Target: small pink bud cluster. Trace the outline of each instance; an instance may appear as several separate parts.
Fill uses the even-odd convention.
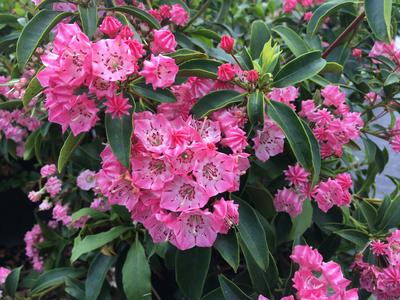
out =
[[[359,138],[360,134],[360,130],[364,124],[358,112],[350,112],[350,108],[345,102],[345,93],[341,92],[339,88],[333,85],[329,85],[321,91],[321,94],[324,99],[322,108],[316,108],[314,100],[308,100],[302,101],[302,107],[300,112],[300,116],[304,117],[313,124],[313,133],[319,142],[322,156],[324,158],[334,155],[341,157],[343,153],[343,146],[353,140]]]
[[[159,21],[169,21],[174,24],[180,26],[184,26],[188,23],[189,19],[189,15],[187,11],[179,4],[175,4],[171,6],[167,5],[161,5],[158,10],[156,9],[151,9],[147,11],[155,18]]]
[[[296,8],[297,4],[301,5],[302,7],[307,8],[313,5],[317,5],[322,3],[326,1],[322,0],[283,0],[283,11],[286,13],[290,13]]]
[[[39,250],[40,249],[36,246],[40,243],[44,241],[44,240],[40,226],[36,223],[31,230],[26,232],[25,235],[24,239],[25,243],[25,251],[26,255],[31,261],[34,269],[39,272],[43,270],[43,259],[40,255]]]
[[[370,249],[375,258],[376,264],[364,261],[363,260],[363,254],[359,252],[353,265],[353,271],[358,273],[360,277],[360,284],[361,288],[372,294],[379,299],[400,299],[400,230],[395,230],[386,239],[386,241],[376,240],[370,243]]]

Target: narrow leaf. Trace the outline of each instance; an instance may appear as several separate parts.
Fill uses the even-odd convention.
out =
[[[223,275],[219,275],[218,278],[224,298],[226,300],[251,300],[251,298],[246,295],[242,290],[231,281]]]
[[[92,0],[88,2],[90,3],[85,4],[85,6],[81,5],[78,6],[79,13],[84,33],[91,39],[96,31],[97,30],[98,16],[96,1],[97,0]]]
[[[264,107],[265,109],[264,95],[262,91],[257,90],[256,92],[252,93],[249,97],[247,104],[247,111],[248,117],[251,123],[254,127],[262,126],[264,123]]]
[[[385,43],[390,43],[392,39],[391,26],[392,0],[365,0],[365,9],[367,20],[376,38],[380,40],[387,42]]]
[[[104,281],[106,277],[107,273],[115,261],[116,257],[110,256],[106,256],[99,252],[92,261],[88,270],[87,276],[85,284],[85,300],[94,300],[98,299],[98,297],[101,291]]]
[[[250,53],[253,60],[258,59],[263,49],[265,43],[267,43],[270,38],[270,31],[266,24],[263,21],[257,20],[252,23],[251,27],[250,46]]]
[[[63,170],[65,166],[72,154],[82,141],[85,136],[85,133],[82,133],[77,136],[74,136],[71,132],[64,143],[61,149],[58,160],[58,171],[59,173]]]

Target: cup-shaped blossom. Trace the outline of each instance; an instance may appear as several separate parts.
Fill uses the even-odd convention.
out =
[[[307,269],[313,271],[320,271],[323,260],[323,259],[322,255],[318,252],[318,250],[306,245],[296,245],[293,249],[292,253],[290,257],[292,261],[300,265],[301,268]]]
[[[177,45],[174,34],[169,30],[165,28],[161,28],[160,30],[153,30],[153,40],[151,44],[151,52],[156,55],[161,54],[167,53],[174,52]]]
[[[293,189],[284,188],[282,189],[277,191],[277,193],[276,193],[273,201],[276,211],[281,212],[287,212],[290,216],[294,217],[300,214],[302,210],[302,205],[304,201],[304,198],[298,195]]]
[[[265,118],[263,130],[257,130],[256,136],[253,138],[255,153],[256,157],[260,160],[265,162],[271,157],[283,152],[284,146],[284,140],[285,136],[282,130],[271,120]]]
[[[85,170],[81,172],[77,178],[77,185],[80,189],[88,191],[96,186],[96,181],[95,172],[90,170]]]
[[[215,217],[215,222],[219,223],[219,227],[218,232],[225,234],[228,233],[229,229],[233,226],[238,224],[239,220],[239,216],[238,209],[239,205],[234,203],[234,201],[230,200],[226,200],[222,198],[218,200],[213,204],[213,209],[214,209],[213,213]]]
[[[174,59],[166,56],[160,55],[156,56],[152,55],[151,56],[150,60],[144,61],[144,68],[139,74],[145,78],[146,84],[152,84],[154,90],[157,88],[165,88],[170,86],[174,83],[176,75],[178,72],[179,68],[176,64]]]

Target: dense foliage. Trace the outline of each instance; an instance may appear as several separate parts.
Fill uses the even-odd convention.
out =
[[[29,199],[36,204],[36,225],[25,234],[26,263],[13,269],[9,266],[0,266],[0,291],[5,299],[267,299],[400,299],[400,178],[390,176],[393,186],[382,198],[377,194],[376,177],[384,171],[391,153],[400,152],[400,119],[396,119],[400,104],[400,47],[396,41],[400,2],[395,0],[283,0],[259,1],[221,0],[216,1],[54,0],[0,2],[0,154],[0,164],[10,170],[2,190],[16,186],[24,189]],[[22,160],[32,162],[38,172],[21,172]],[[377,145],[378,140],[385,141],[384,147]]]

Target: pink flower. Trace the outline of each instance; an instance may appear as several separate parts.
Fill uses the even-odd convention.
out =
[[[83,94],[71,99],[71,108],[69,112],[70,118],[69,126],[70,126],[72,133],[76,136],[82,132],[88,132],[91,128],[95,126],[97,119],[98,121],[97,113],[99,110],[96,106],[95,102],[88,98],[87,94]]]
[[[268,97],[272,100],[284,103],[294,109],[294,105],[291,103],[294,101],[298,98],[299,94],[299,93],[298,89],[293,86],[288,86],[290,87],[280,88],[273,88],[269,94],[268,92]]]
[[[222,81],[228,81],[233,80],[236,75],[236,72],[234,67],[229,63],[226,63],[221,65],[218,67],[217,76],[218,74],[218,79]]]
[[[171,6],[170,14],[171,14],[170,20],[177,25],[181,26],[185,26],[189,20],[189,15],[187,11],[179,4],[175,4]]]
[[[53,210],[52,215],[53,219],[59,222],[61,222],[66,226],[68,226],[72,221],[71,217],[68,214],[68,205],[64,205],[64,206],[59,202],[57,202],[54,207]]]
[[[371,250],[373,254],[377,256],[382,255],[384,255],[386,253],[387,245],[381,241],[379,240],[375,240],[370,243]]]
[[[286,178],[292,185],[297,186],[302,186],[308,183],[309,182],[308,177],[311,174],[305,170],[298,162],[297,164],[288,167],[288,170],[284,171]]]
[[[153,41],[151,44],[151,49],[152,53],[156,55],[161,54],[167,53],[174,52],[177,45],[176,40],[175,42],[175,37],[171,31],[167,29],[163,28],[159,30],[153,30]]]
[[[44,211],[48,210],[52,207],[52,203],[47,200],[49,199],[45,199],[39,206],[39,211]]]
[[[246,132],[239,128],[239,127],[235,126],[225,130],[224,132],[225,136],[221,141],[221,145],[228,146],[234,153],[241,152],[242,152],[248,144],[247,141]]]
[[[191,248],[195,246],[202,247],[211,247],[215,241],[217,236],[216,226],[213,216],[210,212],[206,211],[198,210],[194,210],[190,211],[181,213],[175,222],[170,225],[173,230],[176,237],[175,243],[178,249],[183,250]]]
[[[53,198],[58,195],[61,190],[62,184],[60,180],[57,177],[53,176],[51,177],[49,177],[44,187],[45,187],[46,191],[49,193],[51,198]]]
[[[129,110],[132,106],[129,104],[129,100],[128,98],[124,98],[122,94],[117,95],[115,93],[111,98],[107,98],[105,105],[107,108],[105,112],[107,113],[111,113],[112,114],[112,118],[120,118],[124,115],[129,115]]]
[[[121,39],[103,39],[93,44],[92,49],[92,61],[93,75],[97,76],[108,81],[113,81],[126,80],[127,76],[136,72],[137,69],[135,57],[132,55],[130,47]]]
[[[352,56],[355,58],[361,58],[362,56],[362,50],[358,48],[354,48],[352,51]]]
[[[234,47],[235,41],[233,38],[228,35],[223,35],[220,42],[219,47],[225,51],[225,52],[229,54],[232,53]]]
[[[124,206],[130,211],[132,211],[134,207],[137,203],[139,201],[140,191],[136,186],[134,186],[130,177],[127,173],[123,178],[119,178],[115,180],[113,180],[111,186],[108,187],[109,190],[106,195],[108,196],[110,204],[115,204]]]
[[[313,12],[309,11],[308,11],[304,13],[303,17],[304,21],[308,22],[309,21],[310,21],[313,15]]]
[[[293,283],[293,287],[297,290],[297,297],[300,299],[324,299],[327,293],[326,288],[327,290],[327,283],[323,280],[319,278],[315,277],[311,271],[307,269],[300,268],[294,275],[292,280],[294,284]]]
[[[122,26],[121,22],[117,21],[119,20],[112,16],[106,16],[99,27],[100,31],[101,31],[106,34],[110,37],[113,38],[117,35],[119,31]]]
[[[164,188],[161,195],[161,200],[160,204],[161,208],[179,212],[201,208],[208,202],[209,197],[206,192],[204,188],[190,178],[182,176],[175,176],[173,180],[165,184]]]
[[[0,285],[5,283],[6,280],[8,276],[11,272],[12,271],[4,267],[0,267]]]
[[[149,9],[147,12],[151,14],[157,21],[161,22],[162,20],[161,14],[160,14],[159,10],[155,9]]]
[[[42,167],[40,171],[41,177],[44,178],[53,175],[57,172],[57,168],[56,168],[55,164],[47,164]]]
[[[256,136],[253,138],[255,153],[256,157],[260,160],[264,162],[268,160],[271,157],[283,152],[284,146],[284,140],[285,136],[280,128],[271,120],[265,118],[263,130],[257,130]]]
[[[128,40],[132,38],[134,34],[130,27],[128,25],[124,25],[120,31],[119,33],[119,37],[120,37],[125,40]]]
[[[349,206],[351,201],[351,196],[348,190],[347,190],[350,183],[349,179],[346,175],[346,177],[339,177],[339,179],[332,180],[331,178],[324,182],[320,182],[315,189],[313,193],[313,199],[317,202],[318,206],[322,211],[327,212],[333,205],[342,206]]]
[[[279,190],[278,190],[273,200],[275,208],[277,212],[287,212],[290,216],[294,217],[300,214],[302,210],[302,205],[304,201],[304,198],[299,196],[293,189],[284,188]]]
[[[376,102],[381,100],[381,99],[380,95],[374,92],[370,92],[366,94],[364,98],[370,103],[373,104]]]
[[[33,268],[37,271],[42,271],[43,267],[43,260],[39,253],[39,250],[36,245],[44,241],[41,230],[40,226],[36,223],[31,230],[32,231],[27,231],[24,238],[25,244],[25,250],[26,256],[30,258],[32,262],[33,266]]]
[[[151,59],[144,61],[144,68],[139,74],[145,78],[146,84],[152,84],[154,90],[157,88],[165,88],[170,86],[174,83],[176,75],[178,72],[179,68],[176,64],[174,59],[172,58],[161,55],[155,56],[151,54]]]
[[[33,202],[37,202],[41,200],[41,196],[43,195],[43,192],[39,191],[30,191],[28,194],[28,196],[29,200]]]
[[[344,92],[340,92],[339,86],[329,85],[322,90],[321,91],[321,96],[324,97],[324,102],[323,100],[324,105],[329,106],[335,106],[336,108],[341,106],[341,105],[345,103],[345,98],[346,96]]]
[[[308,7],[312,5],[313,5],[313,1],[315,0],[300,0],[302,6],[304,7]]]
[[[255,70],[251,70],[247,71],[247,73],[246,78],[248,82],[253,83],[257,83],[259,79],[259,73]]]
[[[227,201],[223,198],[222,198],[213,203],[213,207],[214,211],[213,212],[214,216],[216,216],[215,220],[220,223],[219,227],[218,232],[225,234],[227,234],[230,228],[235,225],[238,225],[239,220],[238,207],[239,205],[234,203],[234,201],[230,200]]]
[[[117,87],[115,83],[110,81],[105,80],[100,77],[93,76],[89,81],[90,82],[88,88],[89,88],[89,92],[95,94],[98,99],[100,99],[103,97],[112,98],[116,93]]]
[[[161,5],[159,8],[159,10],[160,14],[163,19],[169,19],[171,16],[171,11],[170,13],[171,7],[168,5]]]
[[[129,47],[131,51],[131,54],[134,58],[139,59],[143,57],[143,56],[146,52],[143,47],[143,43],[142,45],[138,40],[134,39],[129,39],[131,40],[125,40],[125,45],[126,43]]]
[[[290,257],[293,261],[294,262],[300,265],[300,267],[311,271],[320,271],[323,260],[323,258],[317,249],[313,249],[312,247],[305,245],[298,245],[293,248],[293,250],[292,254]]]
[[[323,277],[330,285],[336,292],[338,292],[345,289],[350,283],[350,281],[345,278],[344,278],[340,265],[335,262],[331,261],[327,262],[322,263],[322,275]]]
[[[85,171],[81,172],[77,178],[77,186],[81,189],[87,191],[95,187],[96,185],[96,180],[95,175],[97,174],[93,171],[89,170],[83,170]]]
[[[132,168],[132,179],[138,187],[145,189],[158,190],[162,189],[166,183],[173,179],[174,175],[172,172],[170,164],[164,159],[157,159],[150,156],[148,157],[143,157],[139,156],[131,158]]]
[[[297,0],[285,0],[281,1],[283,2],[283,11],[286,13],[290,13],[295,9],[297,4]]]

